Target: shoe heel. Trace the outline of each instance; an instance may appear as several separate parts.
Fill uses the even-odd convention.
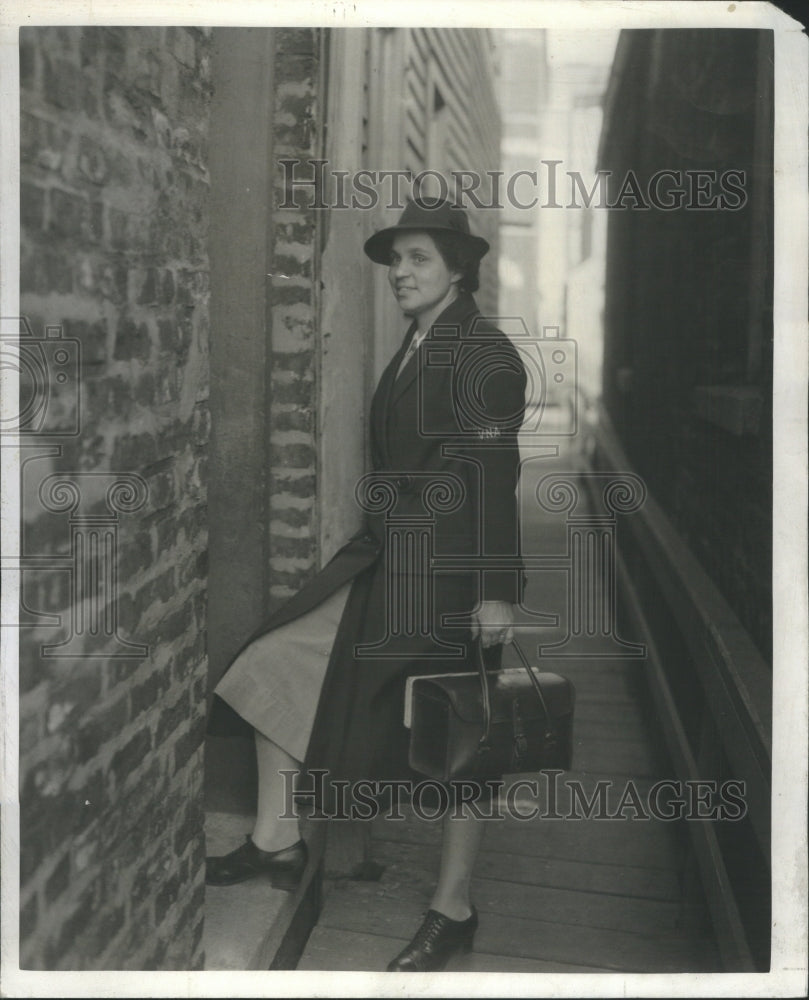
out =
[[[465,938],[462,942],[460,948],[461,953],[466,954],[471,953],[473,949],[474,939],[474,932],[473,932]]]
[[[292,892],[296,890],[300,883],[301,879],[300,877],[285,877],[274,876],[270,878],[270,883],[273,888],[288,892]]]

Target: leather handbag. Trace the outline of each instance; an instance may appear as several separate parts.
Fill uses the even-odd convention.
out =
[[[512,642],[525,668],[486,671],[479,639],[476,643],[479,672],[415,676],[408,679],[405,703],[405,725],[410,727],[409,764],[417,772],[440,781],[471,779],[482,781],[499,778],[504,774],[553,769],[569,770],[572,758],[572,735],[575,689],[569,680],[557,674],[535,672],[517,642]]]

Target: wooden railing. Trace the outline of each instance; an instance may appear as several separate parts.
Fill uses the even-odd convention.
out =
[[[770,844],[772,701],[772,673],[743,626],[663,512],[651,495],[640,509],[622,522],[617,579],[630,634],[642,635],[648,646],[648,686],[677,778],[683,781],[743,781],[747,815],[736,823],[696,820],[686,823],[696,872],[709,908],[723,960],[728,971],[760,971],[768,967],[770,922]],[[591,459],[594,470],[629,472],[633,470],[606,416],[592,436]]]

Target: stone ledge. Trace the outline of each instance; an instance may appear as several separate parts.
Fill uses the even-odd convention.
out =
[[[324,824],[304,824],[303,832],[309,846],[310,860],[301,883],[294,893],[273,889],[267,880],[255,879],[238,885],[225,887],[206,887],[204,943],[207,970],[279,970],[295,968],[311,931],[318,919],[321,902],[322,864]],[[206,852],[212,855],[224,854],[238,846],[253,828],[254,816],[221,812],[207,812],[206,817]]]

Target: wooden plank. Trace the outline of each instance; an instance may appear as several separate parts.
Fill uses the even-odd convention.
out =
[[[601,722],[609,720],[616,726],[640,726],[645,728],[649,714],[636,702],[624,701],[619,704],[611,703],[599,698],[579,697],[577,693],[574,711],[574,726],[582,719]],[[616,710],[617,706],[621,708],[620,716]]]
[[[483,849],[475,865],[475,874],[481,878],[515,880],[530,885],[541,885],[558,888],[672,902],[681,899],[680,880],[677,869],[649,867],[629,864],[598,862],[582,858],[571,861],[561,858],[538,858],[495,849],[488,841],[484,841]],[[439,845],[411,844],[376,839],[373,846],[373,858],[386,868],[381,884],[382,888],[402,870],[413,864],[431,864],[438,871]]]
[[[504,878],[508,875],[527,884],[536,884],[611,894],[672,901],[678,900],[680,895],[678,876],[675,870],[591,862],[583,860],[568,861],[564,859],[532,858],[500,851],[491,850],[482,854],[477,863],[476,870],[480,877]]]
[[[577,730],[579,737],[574,743],[573,759],[577,767],[583,771],[598,772],[613,776],[652,777],[660,773],[658,759],[647,742],[624,740],[602,741],[586,740],[580,726]]]
[[[597,892],[606,895],[633,897],[677,903],[681,897],[679,872],[670,868],[645,868],[635,865],[608,864],[581,859],[573,861],[557,858],[534,858],[490,849],[485,845],[475,865],[475,875],[480,878],[518,881],[528,885],[536,885],[582,892]],[[434,873],[438,871],[438,847],[427,850],[424,845],[405,844],[398,842],[377,841],[374,845],[374,858],[387,869],[379,886],[383,889],[393,880],[401,878],[401,871],[412,865],[433,863]]]
[[[524,883],[502,865],[495,875],[476,872],[472,885],[472,897],[480,913],[541,918],[550,914],[560,923],[593,927],[608,927],[640,934],[658,934],[678,930],[682,909],[678,901],[665,901]],[[428,904],[436,883],[438,859],[412,850],[406,853],[386,851],[386,873],[381,883],[357,883],[341,882],[334,892],[337,909],[350,897],[351,905],[358,905],[373,910],[379,900],[389,900],[410,911],[420,911]],[[323,923],[330,923],[331,911],[324,911]]]
[[[657,972],[718,971],[717,956],[705,939],[675,931],[641,934],[628,932],[609,927],[591,927],[566,924],[558,920],[540,920],[517,916],[481,913],[481,923],[474,942],[477,949],[491,954],[578,964],[586,957],[588,963],[617,971]],[[343,898],[333,890],[326,898],[319,926],[409,940],[422,918],[418,906],[398,898],[378,897],[371,903],[353,890],[350,898]]]
[[[594,711],[585,717],[582,712],[577,711],[574,716],[574,734],[583,740],[597,742],[602,745],[615,741],[637,743],[645,746],[647,742],[646,724],[640,720],[630,720],[622,719],[620,723],[611,718],[600,711]],[[669,770],[666,765],[662,770]]]
[[[371,933],[360,933],[319,924],[312,932],[303,954],[297,966],[297,971],[332,971],[336,972],[357,971],[384,972],[388,963],[408,942],[409,938],[393,938]]]
[[[386,937],[374,934],[365,934],[333,928],[319,927],[313,931],[302,959],[297,968],[301,971],[384,971],[388,962],[407,944],[407,940]],[[459,956],[448,965],[445,971],[505,973],[576,973],[613,972],[614,970],[572,964],[502,956],[476,951],[468,955]]]
[[[678,867],[680,854],[676,837],[670,826],[655,821],[589,820],[561,820],[537,819],[520,823],[490,822],[486,832],[487,849],[539,858],[586,859],[605,863],[674,869]],[[437,844],[441,837],[440,823],[418,821],[411,823],[392,821],[381,818],[374,821],[373,837],[387,841],[416,844]],[[566,805],[560,802],[560,810]]]
[[[458,959],[454,971],[494,973],[611,973],[615,970],[604,968],[505,956],[474,952]]]
[[[484,847],[475,865],[475,877],[482,879],[520,882],[524,884],[602,894],[606,896],[620,896],[662,901],[671,903],[679,901],[681,896],[678,874],[673,870],[646,868],[629,865],[597,863],[582,859],[570,861],[560,859],[534,858],[491,849],[484,841]],[[433,874],[438,871],[438,849],[425,853],[425,845],[412,845],[395,842],[377,841],[374,845],[374,858],[386,867],[380,887],[384,892],[386,887],[407,877],[405,873],[412,867],[432,865]]]

